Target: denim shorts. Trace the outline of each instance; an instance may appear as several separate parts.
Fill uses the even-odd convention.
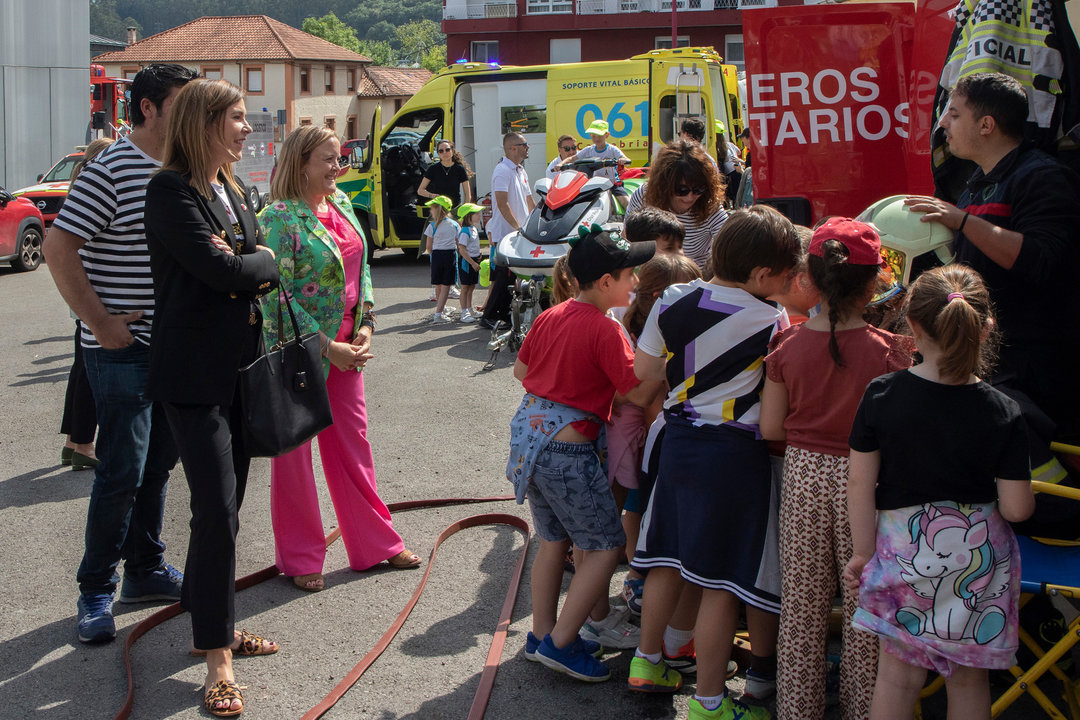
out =
[[[569,538],[578,547],[584,550],[610,550],[624,546],[626,539],[617,508],[604,470],[592,444],[551,441],[537,457],[527,489],[527,496],[536,531],[542,539],[551,542],[560,542]]]

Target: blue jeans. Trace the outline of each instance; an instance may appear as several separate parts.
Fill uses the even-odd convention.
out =
[[[137,341],[124,349],[84,349],[84,363],[97,408],[98,435],[96,449],[99,460],[90,497],[85,536],[85,552],[76,577],[83,594],[113,594],[117,579],[116,570],[120,560],[125,559],[125,574],[134,581],[141,580],[162,566],[165,546],[160,538],[168,477],[179,456],[162,408],[145,397],[149,368],[149,347]]]

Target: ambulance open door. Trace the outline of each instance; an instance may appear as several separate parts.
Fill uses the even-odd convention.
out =
[[[710,125],[710,119],[703,92],[706,81],[706,73],[704,67],[685,60],[657,60],[652,63],[650,77],[652,88],[652,96],[650,125],[653,130],[651,134],[653,149],[652,156],[662,146],[677,138],[682,121],[688,118],[697,118]],[[708,152],[715,155],[715,143],[714,134],[707,126],[706,139]]]

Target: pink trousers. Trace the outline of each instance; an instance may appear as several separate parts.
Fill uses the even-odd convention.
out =
[[[317,436],[324,473],[351,569],[364,571],[404,550],[402,539],[394,529],[388,508],[378,495],[371,449],[367,437],[367,421],[363,373],[341,371],[331,366],[326,384],[335,423]],[[322,572],[326,553],[324,531],[313,470],[311,442],[271,461],[271,512],[276,551],[276,565],[286,576],[297,576]]]

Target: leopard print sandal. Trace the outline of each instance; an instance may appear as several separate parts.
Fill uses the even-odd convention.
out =
[[[260,656],[269,655],[277,653],[280,647],[276,642],[251,633],[243,629],[240,634],[240,645],[232,651],[234,656]]]
[[[243,630],[239,634],[239,645],[231,651],[234,657],[240,656],[249,657],[270,655],[277,653],[281,647],[275,642]],[[195,657],[205,657],[206,650],[191,649],[190,654]]]
[[[239,715],[243,712],[243,697],[240,686],[236,682],[222,680],[217,682],[204,692],[204,707],[211,714],[218,717],[233,717]],[[240,700],[241,705],[240,709],[233,709],[232,705],[235,700]],[[219,702],[225,703],[224,707],[214,707]]]

